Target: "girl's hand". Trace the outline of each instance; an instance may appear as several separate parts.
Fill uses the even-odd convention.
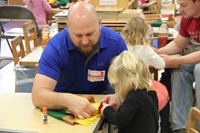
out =
[[[102,105],[103,105],[100,111],[102,116],[103,116],[103,112],[106,107],[110,105],[108,104],[103,102]]]
[[[116,110],[119,108],[119,103],[117,98],[115,94],[110,94],[112,95],[106,95],[102,100],[102,102],[109,104],[111,106],[112,106],[113,109]]]

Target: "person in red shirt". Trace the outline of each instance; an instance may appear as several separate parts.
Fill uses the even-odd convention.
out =
[[[186,131],[188,119],[188,115],[190,107],[193,106],[194,97],[193,96],[193,82],[196,81],[195,87],[197,102],[197,106],[200,110],[200,50],[200,9],[200,0],[177,0],[180,5],[180,11],[182,15],[182,19],[181,20],[179,33],[176,38],[167,45],[159,49],[155,49],[156,52],[160,54],[165,61],[167,67],[175,65],[181,65],[178,69],[173,70],[171,79],[172,83],[172,120],[172,127],[173,133],[185,133]],[[170,54],[180,53],[182,51],[189,45],[189,41],[194,43],[192,50],[189,54],[178,57],[167,56]]]

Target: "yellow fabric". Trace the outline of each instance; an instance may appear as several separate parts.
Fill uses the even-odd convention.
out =
[[[56,3],[56,0],[50,0],[47,2],[51,3],[49,4]]]
[[[99,117],[102,115],[98,112],[97,114],[89,118],[85,119],[81,119],[77,118],[75,119],[75,123],[82,124],[80,125],[88,126],[89,125]],[[100,104],[101,103],[91,103],[97,110],[98,108]]]

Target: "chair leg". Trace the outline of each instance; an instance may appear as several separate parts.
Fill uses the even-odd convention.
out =
[[[18,92],[18,85],[15,84],[15,93]],[[15,80],[15,82],[16,82],[16,81]]]
[[[2,28],[2,24],[0,22],[0,56],[1,54],[1,40]],[[1,60],[1,59],[0,58],[0,60]]]
[[[1,36],[0,38],[0,57],[1,55]],[[1,33],[0,32],[0,34],[1,34]],[[1,59],[0,58],[0,60],[1,60]]]
[[[7,43],[12,54],[13,54],[11,46],[9,40],[6,38]]]

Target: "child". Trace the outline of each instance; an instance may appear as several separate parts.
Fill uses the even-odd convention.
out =
[[[132,16],[134,17],[131,17],[124,28],[121,33],[127,44],[128,50],[130,51],[143,60],[147,67],[151,66],[157,69],[161,69],[165,68],[165,63],[163,59],[155,52],[147,41],[149,27],[146,21],[142,18],[137,16]],[[157,93],[159,104],[159,111],[161,111],[167,104],[169,100],[169,96],[167,88],[161,83],[157,81],[153,80],[151,89],[156,91]],[[161,127],[161,131],[163,131],[165,127],[162,125],[169,125],[168,122],[168,120],[164,120],[166,119],[162,117],[164,115],[161,115]]]
[[[52,9],[50,5],[47,1],[48,0],[23,0],[24,4],[26,5],[29,10],[31,10],[35,17],[37,23],[40,29],[41,29],[42,25],[46,25],[47,23],[46,18],[46,14],[47,12],[51,12]]]
[[[115,89],[116,95],[118,99],[120,106],[118,110],[114,110],[112,107],[105,103],[103,103],[103,107],[101,109],[101,113],[109,123],[113,124],[118,126],[118,131],[121,133],[157,133],[158,129],[158,103],[156,93],[153,91],[149,91],[151,84],[151,77],[150,73],[148,69],[143,62],[143,61],[138,58],[128,51],[124,51],[118,56],[114,59],[108,71],[108,79],[111,85],[113,85]]]
[[[130,18],[123,29],[121,33],[127,45],[129,51],[130,51],[136,55],[143,60],[147,67],[151,66],[157,69],[161,69],[165,68],[165,63],[163,59],[152,49],[150,45],[147,41],[149,26],[148,25],[144,19],[138,16],[132,16],[134,17],[130,17]]]

